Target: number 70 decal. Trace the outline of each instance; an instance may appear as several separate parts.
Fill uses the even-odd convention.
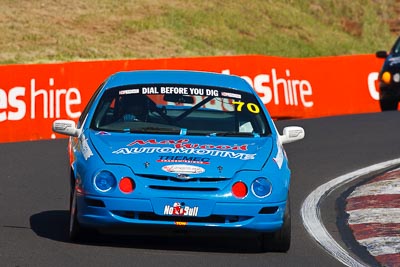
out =
[[[246,106],[246,107],[251,113],[255,113],[255,114],[260,112],[260,108],[254,103],[247,103],[240,101],[233,101],[232,103],[239,106],[237,106],[237,111],[241,112],[244,106]]]

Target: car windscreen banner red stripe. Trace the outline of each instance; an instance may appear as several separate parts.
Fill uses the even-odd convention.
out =
[[[378,73],[383,63],[383,59],[378,59],[373,55],[364,55],[306,58],[290,58],[254,55],[230,56],[133,60],[121,60],[74,62],[44,64],[0,65],[0,121],[1,129],[0,142],[9,142],[59,138],[64,136],[55,136],[51,129],[52,121],[61,118],[77,120],[81,112],[95,90],[110,74],[119,71],[158,69],[176,69],[208,71],[242,76],[252,85],[268,109],[273,118],[311,118],[336,115],[376,112],[380,111],[378,99]]]

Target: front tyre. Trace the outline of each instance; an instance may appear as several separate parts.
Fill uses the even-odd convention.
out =
[[[77,216],[78,208],[77,210],[76,191],[74,186],[70,195],[70,211],[69,230],[69,240],[73,242],[76,242],[80,240],[80,237],[82,233],[82,229],[78,221]]]
[[[398,102],[397,100],[387,99],[381,99],[379,100],[381,111],[388,111],[397,110],[398,108]]]
[[[285,210],[283,224],[281,229],[273,233],[262,233],[261,239],[262,249],[266,251],[277,252],[286,252],[290,249],[291,237],[291,219],[290,202],[289,198],[287,199]]]

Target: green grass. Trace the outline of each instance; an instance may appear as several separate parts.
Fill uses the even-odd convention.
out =
[[[345,0],[291,0],[283,1],[261,0],[190,0],[164,0],[132,1],[112,0],[28,1],[0,0],[0,64],[26,63],[102,59],[151,58],[224,55],[258,54],[289,57],[308,57],[357,54],[369,54],[382,49],[388,50],[397,36],[390,28],[388,20],[396,16],[394,9],[397,1],[393,0],[370,1],[362,0],[349,1]]]

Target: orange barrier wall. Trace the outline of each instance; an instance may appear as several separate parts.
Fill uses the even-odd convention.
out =
[[[93,92],[106,77],[117,71],[147,69],[176,69],[199,70],[239,75],[246,79],[257,92],[274,118],[305,118],[379,111],[377,87],[377,74],[383,62],[372,55],[366,55],[308,58],[288,58],[253,55],[247,56],[236,56],[134,60],[93,61],[87,62],[72,62],[52,64],[8,65],[0,66],[0,125],[1,129],[0,142],[9,142],[56,138],[51,129],[52,122],[59,118],[77,119]]]

